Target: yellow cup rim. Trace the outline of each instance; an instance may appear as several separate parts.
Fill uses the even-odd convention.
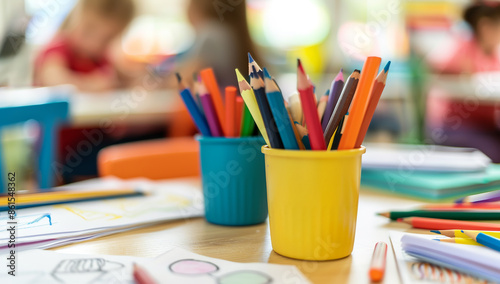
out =
[[[366,152],[366,148],[362,145],[360,148],[345,150],[332,150],[334,151],[328,150],[316,151],[310,150],[295,150],[275,149],[269,148],[268,144],[261,147],[261,151],[264,155],[285,157],[304,158],[304,157],[309,158],[330,158],[337,157],[335,158],[346,157],[352,157],[361,155]]]

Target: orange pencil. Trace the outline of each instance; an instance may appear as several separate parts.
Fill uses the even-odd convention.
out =
[[[236,102],[235,109],[236,110],[235,117],[235,125],[236,137],[240,137],[241,135],[241,129],[243,121],[242,120],[244,105],[244,101],[242,97],[241,96],[237,96],[236,98]]]
[[[225,137],[237,137],[239,132],[236,132],[236,123],[237,125],[236,116],[236,95],[237,89],[232,86],[228,86],[225,90],[225,124],[226,122],[225,129]]]
[[[368,105],[371,86],[372,86],[374,79],[377,74],[381,59],[380,57],[368,57],[365,63],[364,63],[360,78],[354,97],[349,110],[350,116],[345,126],[345,130],[343,134],[338,148],[339,150],[352,149],[355,147],[357,137],[360,131],[364,116]]]
[[[389,61],[381,72],[380,72],[372,86],[370,93],[367,110],[364,116],[362,124],[355,144],[355,148],[359,148],[364,139],[366,134],[372,118],[383,91],[385,87],[386,80],[391,61]]]
[[[199,73],[205,85],[212,97],[214,104],[217,117],[221,125],[225,126],[224,121],[224,110],[223,99],[212,68],[203,69],[203,70]],[[225,133],[225,129],[222,129],[223,133]]]

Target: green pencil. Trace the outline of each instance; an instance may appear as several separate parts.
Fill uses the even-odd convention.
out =
[[[254,131],[254,122],[250,112],[246,104],[244,104],[244,108],[242,117],[241,126],[241,131],[240,135],[241,137],[252,136],[252,135]]]
[[[386,217],[392,220],[396,220],[401,218],[414,217],[441,218],[439,219],[467,220],[500,220],[500,211],[496,211],[490,210],[487,211],[483,210],[453,211],[438,210],[433,211],[427,210],[414,210],[412,211],[394,211],[388,212],[378,213],[378,215]]]

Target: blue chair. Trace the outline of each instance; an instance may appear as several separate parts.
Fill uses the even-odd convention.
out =
[[[61,99],[57,99],[52,101],[40,102],[35,102],[32,104],[18,104],[1,106],[2,96],[0,93],[0,129],[6,126],[22,123],[30,120],[34,120],[39,123],[41,130],[41,140],[40,151],[38,159],[38,178],[39,188],[44,189],[49,188],[54,186],[55,173],[52,168],[55,164],[57,144],[57,128],[62,123],[68,121],[69,113],[69,104],[67,100]],[[7,192],[7,173],[4,168],[4,161],[2,157],[2,151],[0,151],[0,192]]]

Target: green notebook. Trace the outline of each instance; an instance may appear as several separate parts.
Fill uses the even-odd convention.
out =
[[[361,184],[367,186],[385,190],[401,194],[413,196],[420,198],[435,200],[460,197],[472,194],[498,189],[500,189],[500,164],[491,164],[485,171],[464,173],[462,172],[438,172],[423,172],[407,170],[388,170],[362,169]]]

